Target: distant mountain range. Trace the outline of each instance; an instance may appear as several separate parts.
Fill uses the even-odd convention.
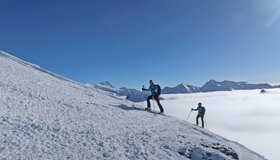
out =
[[[111,93],[111,94],[119,96],[124,97],[128,100],[135,102],[139,102],[144,101],[149,94],[149,92],[143,92],[136,89],[123,87],[121,88],[117,88],[114,86],[109,82],[102,82],[98,84],[86,84],[87,87],[91,87],[95,88]]]
[[[181,84],[175,87],[165,87],[162,91],[163,94],[167,94],[186,93],[191,93],[204,92],[223,91],[242,90],[262,89],[277,88],[280,86],[274,86],[267,83],[255,84],[251,84],[247,82],[242,82],[244,81],[239,82],[229,81],[227,80],[220,82],[213,80],[209,80],[209,81],[205,83],[202,87],[193,86],[191,85],[187,85]]]
[[[243,90],[263,89],[280,88],[280,85],[271,85],[267,83],[256,84],[252,84],[247,82],[242,81],[240,82],[229,81],[227,80],[220,82],[213,80],[209,80],[209,81],[205,83],[202,87],[194,86],[192,85],[180,84],[174,87],[164,87],[162,90],[162,94],[179,94],[190,93],[207,92],[222,91]],[[123,96],[127,99],[131,101],[136,102],[144,101],[146,97],[151,93],[147,92],[143,92],[136,89],[126,88],[127,87],[118,88],[114,87],[111,83],[107,82],[102,82],[99,84],[87,85],[89,86],[106,91],[110,91],[109,92],[118,96]]]

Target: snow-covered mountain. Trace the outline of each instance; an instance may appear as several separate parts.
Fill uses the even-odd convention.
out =
[[[117,88],[110,83],[111,82],[105,81],[105,82],[101,82],[100,85],[105,86],[107,86],[109,88]]]
[[[226,80],[221,82],[216,81],[214,80],[210,80],[200,88],[200,92],[204,92],[219,91],[224,91],[239,90],[243,90],[260,89],[265,89],[272,88],[274,87],[266,83],[260,84],[251,84],[247,82],[235,82]]]
[[[259,84],[251,84],[247,82],[237,82],[225,80],[226,81],[219,82],[214,80],[210,80],[207,82],[201,87],[191,85],[187,85],[182,83],[174,87],[164,87],[162,90],[162,94],[170,94],[191,93],[206,92],[223,91],[242,90],[263,89],[280,88],[280,86],[273,86],[269,84],[265,83]],[[124,87],[118,89],[108,82],[102,82],[99,84],[93,84],[92,86],[99,89],[106,91],[108,91],[115,95],[122,96],[131,101],[136,102],[144,101],[149,94],[148,92],[143,92],[136,89],[132,89]]]
[[[0,52],[0,141],[0,159],[7,159],[119,159],[192,159],[196,160],[207,159],[223,160],[228,159],[253,160],[264,160],[265,158],[237,143],[229,140],[204,129],[195,126],[187,122],[171,117],[152,114],[142,110],[141,106],[135,107],[133,103],[125,100],[106,91],[97,88],[86,86],[46,71],[37,66],[18,59],[4,52]]]
[[[143,92],[136,89],[130,89],[125,87],[121,87],[123,88],[120,88],[118,96],[125,96],[127,100],[129,100],[135,102],[139,102],[144,101],[149,94],[149,92]]]
[[[110,82],[102,82],[98,84],[86,84],[85,86],[92,88],[98,89],[109,92],[110,93],[113,95],[123,97],[128,100],[135,102],[139,102],[144,101],[149,94],[148,92],[143,92],[135,89],[125,88],[127,87],[118,88],[114,87]]]
[[[200,87],[193,86],[191,85],[179,84],[178,86],[174,87],[166,87],[162,89],[162,94],[167,94],[182,93],[193,93],[198,92],[200,91]]]
[[[107,82],[102,82],[98,84],[87,84],[84,86],[91,88],[93,88],[101,90],[112,93],[113,94],[117,94],[119,93],[119,89],[115,87],[109,82],[105,81]]]
[[[164,94],[168,94],[187,93],[208,92],[219,91],[223,91],[242,90],[263,89],[278,88],[280,87],[278,86],[273,86],[269,84],[265,83],[259,84],[251,84],[247,82],[237,82],[225,80],[225,81],[220,82],[213,80],[209,80],[209,81],[205,83],[202,87],[198,87],[190,85],[180,84],[178,86],[174,87],[165,87],[162,92]]]

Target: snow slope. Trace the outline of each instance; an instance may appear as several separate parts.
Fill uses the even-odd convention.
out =
[[[166,116],[156,115],[143,111],[141,106],[133,107],[133,103],[115,96],[108,92],[85,86],[49,72],[35,65],[28,63],[0,51],[0,54],[0,159],[6,159],[111,159],[193,159],[197,160],[204,159],[231,159],[254,160],[263,160],[265,158],[251,151],[238,143],[233,142],[215,134],[178,119]]]

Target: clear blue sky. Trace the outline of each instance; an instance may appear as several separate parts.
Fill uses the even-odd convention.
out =
[[[140,88],[143,84],[148,85],[148,81],[152,79],[163,86],[174,86],[183,82],[188,84],[201,85],[210,79],[223,80],[238,80],[253,82],[280,82],[280,0],[274,0],[169,0],[54,0],[0,0],[0,49],[30,62],[37,64],[46,69],[83,83],[109,81],[118,87],[124,86]]]

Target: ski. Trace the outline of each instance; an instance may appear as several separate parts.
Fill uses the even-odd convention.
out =
[[[138,110],[146,111],[150,113],[152,113],[156,115],[156,114],[159,115],[170,117],[171,116],[166,115],[163,113],[149,109],[141,107],[141,108],[138,106],[132,105],[132,107],[137,109]]]
[[[157,111],[151,110],[147,110],[147,112],[153,113],[159,115],[166,116],[168,116],[163,113]]]
[[[147,110],[141,106],[138,106],[132,105],[132,107],[137,109],[140,110]]]

